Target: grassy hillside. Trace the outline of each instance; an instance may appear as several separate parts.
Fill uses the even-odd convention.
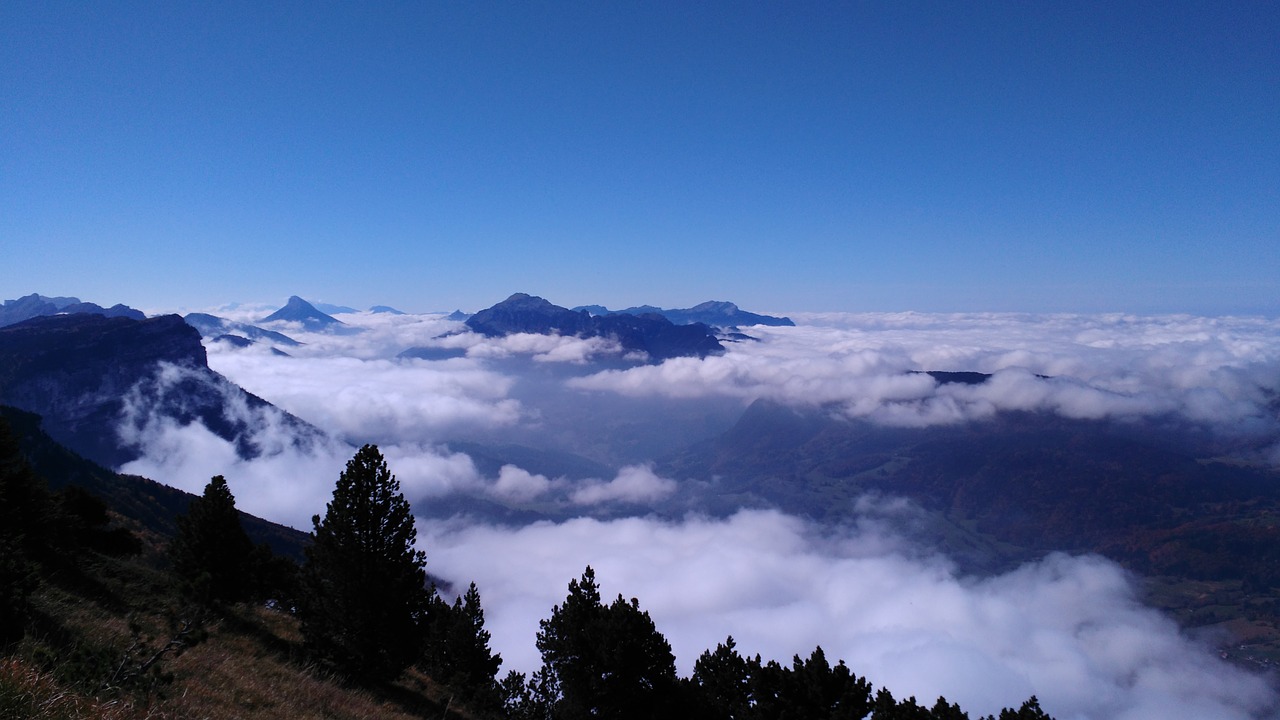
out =
[[[213,614],[184,606],[167,573],[157,567],[160,558],[146,554],[130,558],[86,557],[80,570],[49,578],[32,597],[34,629],[0,660],[0,718],[110,718],[124,720],[138,718],[369,718],[472,717],[420,672],[412,669],[394,684],[358,687],[347,685],[308,661],[294,616],[262,605],[237,605]],[[130,676],[171,642],[176,646],[143,672]],[[180,637],[185,622],[192,622],[191,631]]]

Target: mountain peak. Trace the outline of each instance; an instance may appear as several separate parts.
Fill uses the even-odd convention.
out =
[[[654,361],[683,356],[703,357],[723,352],[724,348],[705,325],[677,326],[664,317],[653,315],[609,315],[594,317],[585,310],[571,310],[551,303],[543,298],[517,292],[501,303],[478,312],[465,321],[471,330],[490,337],[497,337],[517,333],[550,334],[584,337],[603,337],[615,339],[625,350],[642,352]]]
[[[260,322],[271,322],[280,321],[301,323],[306,330],[322,330],[334,326],[342,326],[344,323],[321,311],[305,300],[295,295],[290,297],[284,307],[264,318]]]

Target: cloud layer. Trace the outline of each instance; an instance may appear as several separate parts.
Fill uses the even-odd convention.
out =
[[[921,554],[904,539],[886,534],[872,522],[840,529],[820,528],[776,512],[742,511],[724,521],[693,517],[675,523],[637,517],[607,521],[586,518],[507,529],[456,523],[424,523],[421,529],[431,571],[461,584],[473,580],[480,586],[493,641],[509,668],[531,671],[540,664],[533,643],[539,623],[565,597],[567,582],[591,564],[606,596],[637,597],[673,645],[682,674],[687,674],[700,653],[733,634],[741,651],[783,661],[821,645],[831,658],[844,658],[854,671],[902,696],[913,695],[930,703],[940,694],[974,714],[996,712],[1036,694],[1048,712],[1060,718],[1248,718],[1275,710],[1275,696],[1262,681],[1238,671],[1183,636],[1171,622],[1139,604],[1123,571],[1103,558],[1054,555],[1004,575],[983,579],[960,577],[944,559]]]
[[[1280,382],[1280,322],[1251,318],[1142,317],[1124,316],[928,315],[902,314],[797,316],[802,324],[794,328],[752,328],[761,341],[735,344],[728,354],[703,360],[680,358],[658,365],[606,371],[568,381],[570,388],[641,396],[657,394],[684,397],[730,395],[750,399],[765,397],[787,403],[836,406],[846,415],[894,425],[917,426],[981,419],[1006,410],[1045,411],[1073,418],[1125,418],[1166,415],[1238,433],[1274,434],[1278,426],[1276,400]],[[969,371],[993,374],[991,381],[980,385],[940,384],[926,375],[908,375],[910,371]]]
[[[898,425],[952,424],[1012,409],[1053,412],[1077,418],[1176,416],[1211,430],[1251,437],[1279,463],[1280,326],[1275,321],[1233,318],[896,314],[797,316],[798,328],[751,328],[758,341],[732,344],[724,356],[602,371],[584,360],[609,349],[572,338],[481,338],[438,316],[342,315],[358,332],[342,335],[296,333],[304,345],[282,358],[259,348],[209,347],[210,365],[234,382],[325,430],[330,437],[299,448],[276,417],[246,414],[263,455],[249,462],[200,424],[182,425],[135,402],[122,429],[147,452],[125,469],[198,492],[213,474],[225,474],[242,509],[305,529],[329,498],[339,473],[360,442],[377,442],[412,501],[463,496],[506,504],[542,503],[585,515],[607,508],[638,515],[496,527],[462,516],[418,524],[431,571],[460,587],[478,582],[495,645],[513,669],[535,668],[537,622],[565,597],[567,583],[591,563],[607,595],[637,596],[672,643],[685,674],[699,654],[732,634],[743,651],[785,661],[818,645],[879,685],[930,702],[940,693],[978,715],[1020,702],[1034,692],[1057,718],[1262,718],[1275,711],[1275,695],[1259,680],[1228,665],[1136,600],[1125,573],[1103,558],[1054,555],[998,577],[959,576],[952,564],[889,528],[910,527],[911,504],[890,498],[864,499],[859,515],[840,527],[819,526],[775,512],[745,510],[721,520],[692,516],[670,522],[645,517],[645,505],[679,497],[680,486],[642,461],[619,462],[603,478],[557,478],[509,463],[485,477],[469,456],[447,450],[443,442],[470,435],[588,454],[594,442],[639,443],[623,420],[680,427],[645,448],[695,440],[686,427],[722,432],[720,414],[697,418],[699,404],[767,398],[798,405],[828,406],[849,416]],[[982,386],[940,385],[918,369],[993,373]],[[444,360],[397,360],[402,349],[435,343],[465,352]]]

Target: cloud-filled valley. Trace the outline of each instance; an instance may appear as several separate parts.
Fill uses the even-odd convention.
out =
[[[289,442],[290,429],[268,413],[249,414],[259,455],[251,459],[203,426],[148,416],[145,403],[132,404],[122,430],[144,453],[123,469],[197,492],[212,474],[225,474],[241,509],[306,530],[325,505],[341,467],[360,443],[377,443],[419,514],[419,539],[432,573],[455,587],[479,584],[495,646],[511,669],[535,670],[537,625],[588,563],[596,569],[605,595],[636,596],[671,642],[683,674],[701,652],[732,634],[744,652],[785,661],[818,645],[876,683],[930,702],[939,694],[983,715],[1036,693],[1056,718],[1261,717],[1276,709],[1276,693],[1262,680],[1225,662],[1139,600],[1135,583],[1118,565],[1098,556],[1053,555],[987,576],[969,575],[913,532],[919,507],[890,495],[867,495],[842,522],[819,521],[759,506],[716,515],[681,506],[681,499],[717,478],[679,476],[662,469],[662,457],[726,432],[751,402],[760,399],[885,426],[910,428],[980,422],[1010,410],[1093,420],[1174,422],[1203,437],[1204,446],[1259,466],[1280,465],[1280,322],[1251,318],[893,314],[793,315],[798,327],[752,327],[722,355],[643,364],[624,362],[607,340],[528,335],[486,339],[439,315],[341,314],[353,331],[337,335],[272,324],[303,344],[280,356],[259,343],[246,348],[206,340],[209,366],[232,382],[328,433],[306,444]],[[494,446],[506,442],[546,452],[544,468],[470,456],[459,442]],[[943,383],[920,371],[990,373],[981,384]],[[402,350],[425,346],[444,348],[440,359],[398,358]],[[253,323],[263,313],[220,309],[212,313]],[[555,472],[571,456],[591,470]],[[484,507],[524,511],[497,521]]]

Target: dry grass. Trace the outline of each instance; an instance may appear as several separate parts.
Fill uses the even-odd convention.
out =
[[[15,656],[0,659],[0,720],[77,720],[93,718],[108,720],[176,720],[180,719],[227,720],[248,718],[353,720],[368,718],[470,718],[462,708],[448,708],[448,699],[429,678],[411,669],[396,684],[372,688],[352,687],[304,660],[296,620],[287,614],[262,608],[237,608],[226,619],[210,627],[208,640],[165,662],[164,669],[172,675],[172,681],[147,692],[113,695],[65,685],[54,671],[42,671],[31,661]],[[81,607],[69,619],[77,626],[90,630],[97,639],[124,647],[123,619],[97,615],[98,611]],[[159,621],[153,616],[145,622],[152,627]]]
[[[303,661],[296,620],[286,614],[261,608],[242,610],[237,616],[212,632],[209,641],[186,652],[170,665],[176,680],[166,693],[171,697],[163,702],[164,710],[175,717],[207,718],[214,720],[237,718],[289,719],[402,718],[443,717],[444,709],[422,692],[415,692],[404,682],[377,690],[348,687],[327,673]]]
[[[178,601],[161,573],[135,562],[112,562],[94,569],[89,588],[45,584],[33,598],[44,627],[21,642],[12,656],[0,657],[0,720],[75,720],[97,718],[108,720],[224,720],[248,718],[279,719],[448,718],[470,720],[464,709],[452,706],[444,691],[421,673],[411,670],[394,683],[373,687],[353,687],[310,663],[303,651],[299,625],[293,615],[261,607],[236,606],[205,626],[208,638],[177,656],[167,655],[158,664],[165,681],[134,684],[113,693],[101,688],[133,639],[131,619],[160,647],[169,636],[169,618]]]
[[[18,657],[0,658],[0,720],[136,720],[152,716],[125,700],[100,701],[66,689],[48,673],[42,672]]]

